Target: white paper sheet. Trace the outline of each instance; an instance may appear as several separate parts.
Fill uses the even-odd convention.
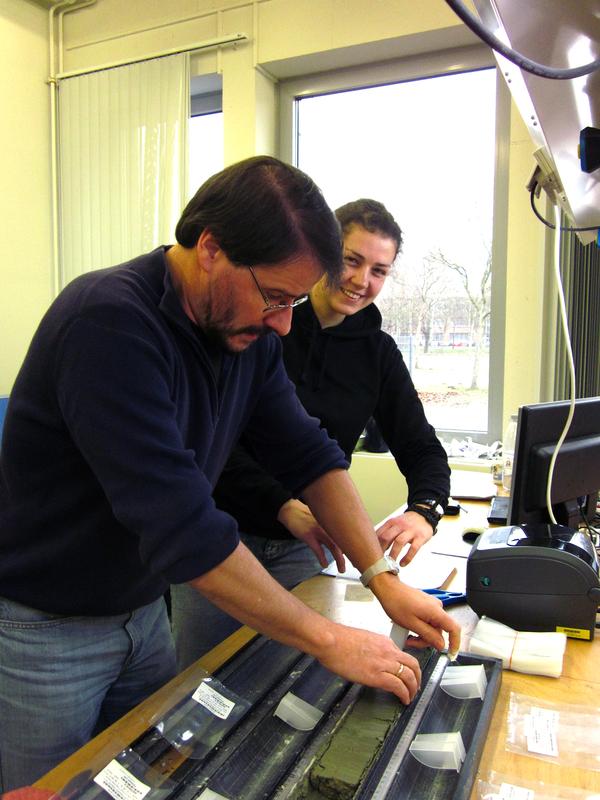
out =
[[[411,563],[405,567],[401,567],[399,576],[400,580],[410,586],[421,589],[438,588],[449,578],[455,568],[450,559],[446,556],[429,552],[417,554]],[[345,573],[339,573],[335,561],[323,570],[323,574],[355,580],[360,580],[360,572],[346,559],[346,569]]]

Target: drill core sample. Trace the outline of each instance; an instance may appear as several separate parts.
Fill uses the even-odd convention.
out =
[[[380,690],[365,688],[351,711],[330,740],[327,747],[310,770],[310,784],[323,797],[335,800],[350,800],[354,795],[362,778],[376,755],[391,725],[404,708],[394,695]]]

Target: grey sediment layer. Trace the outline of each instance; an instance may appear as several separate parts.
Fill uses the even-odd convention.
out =
[[[322,797],[345,800],[353,797],[363,777],[379,750],[391,725],[404,708],[396,697],[387,692],[365,688],[358,700],[310,771],[310,784]]]
[[[318,753],[305,777],[289,800],[352,800],[376,757],[391,727],[407,708],[393,695],[386,691],[363,687],[357,700]],[[430,648],[420,651],[412,651],[423,670],[434,653]]]

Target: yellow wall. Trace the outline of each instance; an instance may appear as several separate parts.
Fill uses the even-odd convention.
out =
[[[407,485],[403,475],[399,471],[393,457],[389,454],[379,454],[358,452],[353,454],[350,470],[350,475],[357,487],[373,525],[377,525],[381,520],[388,516],[397,508],[406,502],[408,494]]]
[[[222,73],[225,126],[225,159],[228,163],[256,153],[276,153],[278,79],[339,67],[436,51],[477,41],[442,0],[318,0],[168,0],[99,0],[92,6],[65,14],[63,71],[76,70],[142,56],[173,47],[188,46],[225,34],[243,32],[249,41],[199,54],[192,59],[192,74]],[[15,248],[27,244],[27,259],[19,258],[14,268],[3,266],[10,293],[3,292],[4,316],[9,320],[10,357],[2,366],[0,391],[8,391],[34,325],[47,303],[50,289],[48,154],[48,110],[44,13],[25,0],[5,0],[14,19],[6,25],[0,16],[0,57],[4,62],[3,78],[15,119],[2,134],[10,185],[18,194],[17,202],[3,192],[4,218],[14,221],[10,239]],[[510,147],[508,261],[505,331],[506,345],[503,415],[505,419],[519,404],[539,399],[540,382],[544,244],[544,231],[530,211],[525,187],[533,166],[532,147],[524,125],[513,110]],[[20,64],[16,83],[14,63]],[[26,205],[34,199],[31,213]]]
[[[47,13],[25,0],[3,0],[0,15],[0,96],[2,109],[0,131],[0,173],[2,177],[0,196],[0,214],[3,251],[1,273],[0,316],[0,395],[9,393],[35,327],[50,301],[52,289],[49,142],[49,113]]]
[[[545,230],[542,224],[536,221],[529,207],[529,196],[525,189],[533,171],[532,146],[528,132],[516,109],[511,116],[510,170],[508,206],[507,297],[505,328],[505,361],[507,378],[504,388],[504,428],[511,414],[516,413],[520,405],[540,401],[541,384],[544,283],[544,254]]]

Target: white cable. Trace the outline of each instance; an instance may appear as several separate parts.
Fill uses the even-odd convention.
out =
[[[569,329],[563,288],[560,271],[560,246],[561,242],[560,223],[560,209],[557,204],[554,209],[556,223],[554,257],[554,268],[560,311],[561,324],[567,352],[570,376],[571,392],[569,411],[565,425],[552,455],[548,475],[546,493],[546,501],[548,513],[552,524],[558,524],[553,511],[551,501],[551,490],[554,470],[557,456],[569,430],[575,412],[576,384],[575,369]]]

